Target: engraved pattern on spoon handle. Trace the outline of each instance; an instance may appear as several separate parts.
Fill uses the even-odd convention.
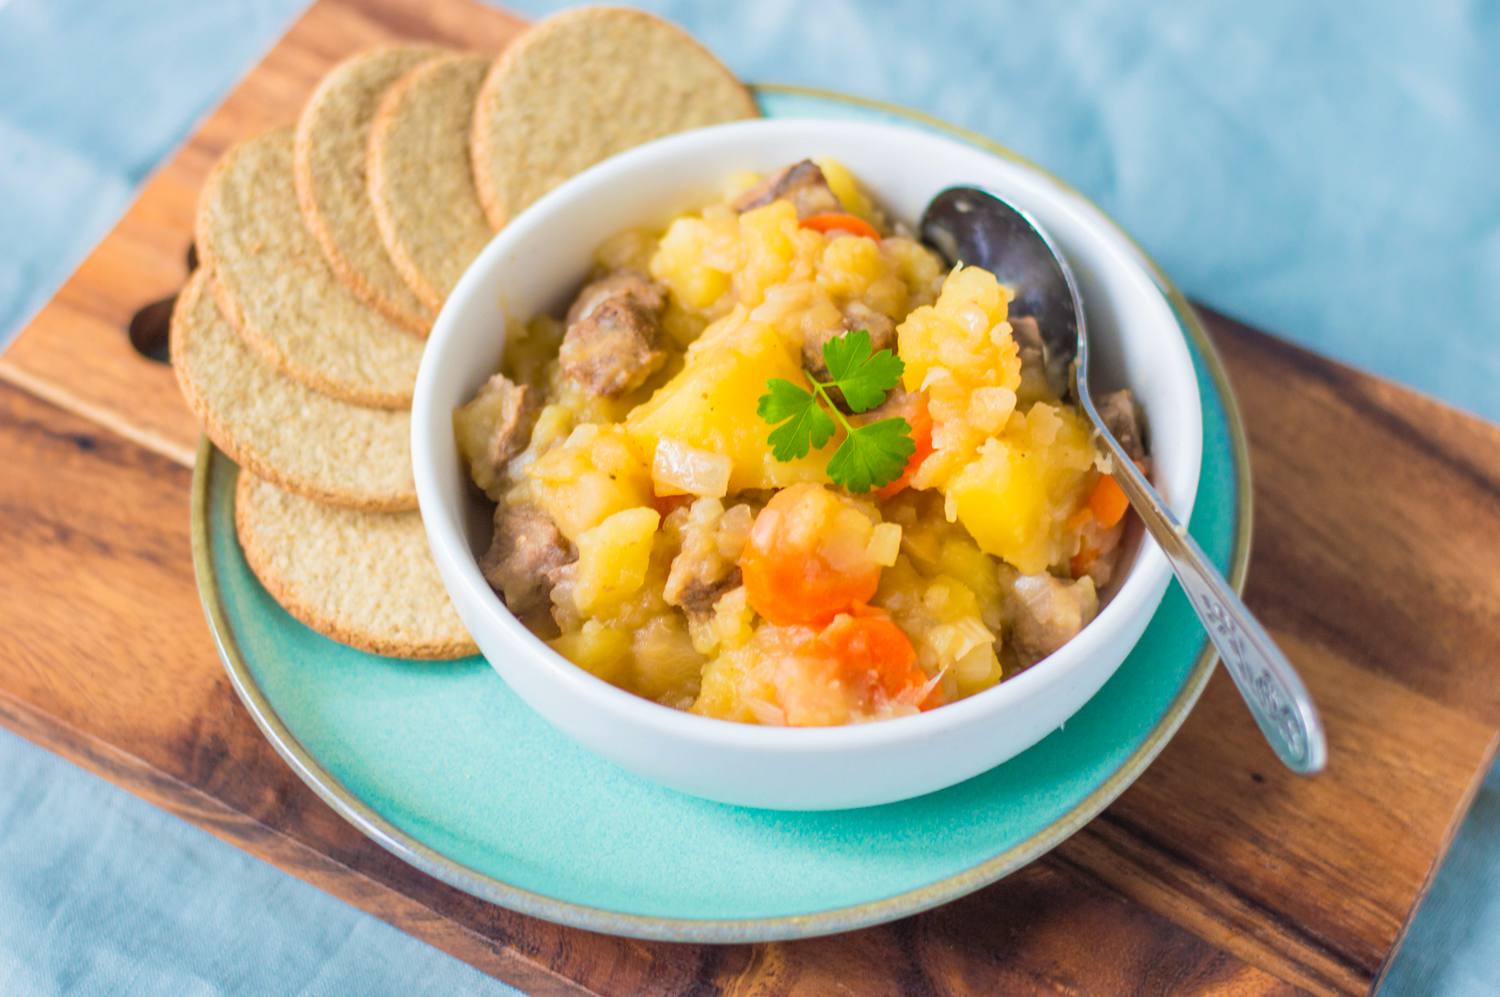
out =
[[[1319,715],[1302,680],[1283,653],[1172,513],[1159,495],[1108,432],[1099,435],[1115,456],[1116,478],[1151,535],[1161,547],[1262,732],[1284,764],[1297,773],[1310,774],[1320,771],[1326,763],[1326,742]]]

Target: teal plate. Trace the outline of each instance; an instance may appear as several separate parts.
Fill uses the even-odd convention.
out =
[[[192,501],[195,566],[205,609],[233,684],[262,730],[300,777],[343,816],[403,860],[461,889],[514,910],[582,928],[645,938],[722,942],[792,938],[837,932],[901,917],[976,890],[1039,857],[1084,825],[1137,778],[1181,724],[1211,674],[1215,659],[1185,598],[1174,585],[1131,656],[1096,696],[1060,730],[997,769],[944,791],[898,804],[841,812],[789,813],[737,808],[688,797],[633,776],[575,745],[530,711],[481,658],[439,664],[375,658],[310,632],[281,609],[251,574],[234,536],[234,465],[205,440],[199,450]],[[1245,437],[1220,361],[1185,300],[1142,254],[1173,306],[1194,357],[1204,411],[1204,464],[1190,531],[1239,588],[1247,559],[1250,515]],[[1014,155],[982,138],[896,108],[800,89],[761,86],[757,91],[768,116],[890,118],[957,135],[1004,158]]]

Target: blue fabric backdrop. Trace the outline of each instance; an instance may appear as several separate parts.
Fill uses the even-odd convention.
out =
[[[1500,136],[1493,120],[1500,88],[1500,5],[1481,2],[1276,3],[1164,5],[1141,0],[1088,0],[1042,5],[1007,0],[936,3],[775,0],[736,5],[664,0],[643,4],[688,26],[746,78],[815,84],[913,105],[994,136],[1074,182],[1131,230],[1193,296],[1246,320],[1494,419],[1500,417],[1500,329]],[[0,992],[184,991],[417,993],[501,989],[469,969],[3,732],[0,736]],[[21,327],[127,204],[133,190],[288,24],[301,0],[161,0],[148,6],[117,0],[0,0],[0,346]],[[1390,992],[1500,992],[1500,774],[1491,774],[1391,974]],[[519,0],[511,7],[537,16],[562,5],[547,0]]]

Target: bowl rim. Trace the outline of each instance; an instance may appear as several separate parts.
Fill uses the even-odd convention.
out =
[[[334,777],[289,730],[261,690],[229,624],[213,562],[209,501],[216,463],[232,464],[202,435],[196,452],[190,504],[192,552],[197,588],[215,644],[235,692],[273,748],[314,793],[350,823],[395,856],[444,883],[514,911],[574,927],[651,940],[714,943],[790,940],[852,930],[936,907],[999,880],[1056,847],[1090,821],[1139,777],[1176,733],[1204,689],[1219,657],[1206,638],[1180,690],[1137,747],[1115,770],[1056,820],[1030,837],[959,873],[881,900],[803,915],[724,919],[701,919],[633,914],[560,900],[502,881],[458,863],[394,826]],[[1137,242],[1096,205],[1105,219],[1127,240],[1172,309],[1185,335],[1191,340],[1223,405],[1228,430],[1230,458],[1236,474],[1234,534],[1229,555],[1228,580],[1234,591],[1243,592],[1253,534],[1253,494],[1248,439],[1241,410],[1221,355],[1185,296]],[[898,104],[802,85],[759,83],[750,87],[759,96],[801,97],[861,108],[912,122],[963,140],[988,153],[1031,170],[1060,190],[1083,196],[1051,172],[980,133]]]
[[[982,154],[989,151],[901,123],[760,117],[662,138],[619,154],[576,175],[539,199],[497,234],[468,268],[450,295],[431,332],[417,378],[412,411],[412,459],[417,493],[428,540],[452,596],[482,614],[493,635],[508,644],[507,668],[530,669],[537,678],[576,698],[579,707],[621,723],[653,728],[662,735],[714,747],[776,755],[852,752],[927,739],[1036,700],[1081,671],[1136,617],[1153,615],[1169,582],[1171,566],[1155,544],[1143,544],[1109,599],[1082,631],[1038,664],[985,690],[930,711],[865,723],[802,728],[762,726],[698,715],[659,704],[611,684],[570,661],[525,627],[484,582],[460,517],[448,516],[438,482],[449,472],[428,441],[448,430],[452,414],[436,401],[434,385],[447,358],[441,354],[456,334],[459,313],[473,306],[485,278],[517,256],[529,240],[544,237],[547,216],[579,198],[598,199],[623,173],[638,173],[664,162],[699,156],[725,142],[752,141],[758,134],[809,128],[841,128],[869,134],[888,130]],[[1196,498],[1202,464],[1202,408],[1194,382],[1197,451],[1188,488],[1171,505],[1185,521]],[[1083,224],[1108,240],[1115,235],[1106,216],[1086,217],[1093,204],[1063,191],[1062,211],[1084,211]],[[1150,270],[1128,254],[1121,263],[1150,279]],[[1190,354],[1184,349],[1185,377],[1195,380]],[[1177,321],[1170,302],[1163,301],[1172,320]]]

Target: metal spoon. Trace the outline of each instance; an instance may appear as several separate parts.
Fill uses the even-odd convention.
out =
[[[1287,767],[1303,775],[1319,772],[1326,762],[1326,743],[1318,713],[1296,670],[1209,560],[1101,419],[1090,396],[1088,381],[1088,340],[1082,302],[1072,272],[1055,243],[1033,218],[986,191],[969,187],[953,187],[938,194],[924,211],[919,234],[952,264],[960,261],[986,268],[1018,293],[1011,306],[1014,313],[1035,316],[1051,359],[1072,365],[1071,385],[1078,402],[1114,458],[1115,477],[1150,534],[1161,547],[1267,741]]]

